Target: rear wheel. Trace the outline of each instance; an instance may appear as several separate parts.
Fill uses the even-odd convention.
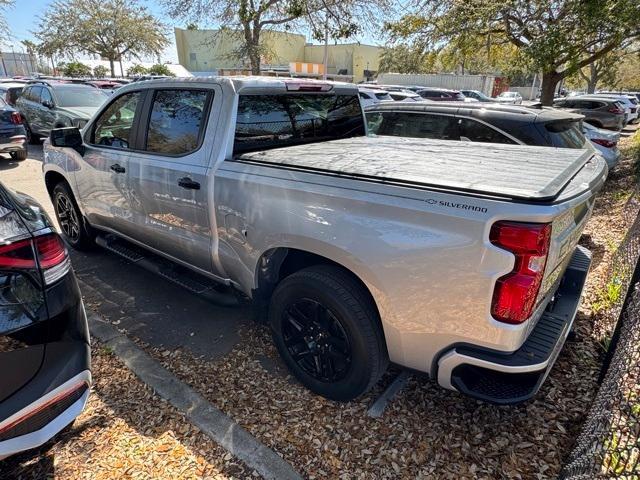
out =
[[[33,133],[31,129],[28,124],[25,123],[25,127],[27,139],[27,142],[32,145],[38,145],[42,142],[40,138],[37,134]]]
[[[20,161],[23,160],[27,159],[28,153],[26,148],[23,150],[12,152],[11,151],[11,155],[12,159]]]
[[[57,219],[65,239],[73,248],[80,250],[85,250],[91,248],[94,244],[94,236],[85,221],[67,184],[62,182],[57,184],[54,188],[52,196],[52,200]]]
[[[385,371],[388,361],[386,350],[377,312],[373,303],[363,286],[347,272],[338,267],[330,266],[314,266],[299,271],[284,279],[277,287],[272,296],[269,315],[273,338],[280,354],[291,371],[299,381],[313,392],[334,400],[347,401],[355,398],[371,388]]]

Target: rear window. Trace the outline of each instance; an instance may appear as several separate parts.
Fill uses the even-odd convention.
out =
[[[551,141],[551,146],[562,148],[584,148],[586,140],[582,132],[582,122],[578,120],[579,121],[557,121],[545,123],[544,127]]]
[[[280,95],[240,95],[239,100],[235,134],[234,154],[279,147],[365,135],[364,121],[358,96],[354,94],[350,95],[332,94],[284,94]]]
[[[55,89],[55,94],[61,107],[100,107],[108,97],[108,95],[96,88],[85,86],[79,86],[75,87],[64,87]]]

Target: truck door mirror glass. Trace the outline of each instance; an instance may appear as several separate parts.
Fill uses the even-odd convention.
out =
[[[77,127],[67,127],[61,128],[52,129],[50,135],[50,142],[53,147],[61,147],[72,148],[82,155],[84,154],[84,149],[82,137],[80,131]]]

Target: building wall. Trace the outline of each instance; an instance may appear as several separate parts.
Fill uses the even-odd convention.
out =
[[[234,57],[234,53],[243,42],[238,32],[213,30],[188,30],[176,28],[175,33],[178,58],[181,65],[193,72],[215,72],[219,69],[235,69],[247,66]],[[307,45],[304,35],[285,32],[264,30],[262,36],[268,48],[268,52],[262,59],[263,66],[288,66],[289,62],[323,63],[324,45]],[[346,70],[348,75],[352,75],[355,82],[364,80],[364,70],[378,71],[380,47],[357,44],[328,45],[328,74],[336,74],[341,70]]]
[[[179,63],[189,70],[199,72],[212,72],[222,68],[227,69],[238,68],[244,66],[242,62],[238,60],[234,54],[242,43],[239,32],[219,30],[188,30],[175,28],[176,45],[178,53]],[[304,35],[273,31],[262,31],[262,38],[267,47],[267,51],[261,60],[264,65],[287,65],[291,61],[304,61],[304,48],[306,40]]]

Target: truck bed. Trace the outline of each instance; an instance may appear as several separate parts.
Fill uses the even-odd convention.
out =
[[[235,157],[236,161],[253,162],[291,168],[315,171],[321,173],[406,184],[425,187],[454,189],[463,192],[534,201],[546,201],[554,199],[594,154],[586,150],[514,145],[493,144],[394,137],[355,137],[346,139],[246,153]]]

